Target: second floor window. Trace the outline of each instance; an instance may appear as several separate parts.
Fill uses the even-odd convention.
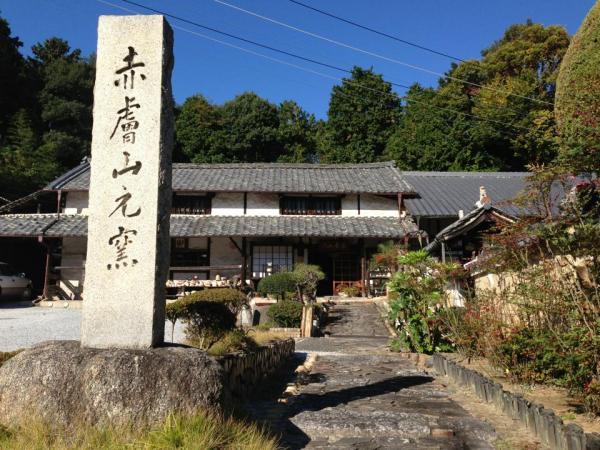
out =
[[[175,194],[173,197],[171,213],[173,214],[206,215],[211,214],[211,197],[207,195],[200,196],[188,195],[179,195]]]
[[[286,196],[281,198],[280,203],[280,212],[284,215],[341,215],[341,197],[304,197]]]

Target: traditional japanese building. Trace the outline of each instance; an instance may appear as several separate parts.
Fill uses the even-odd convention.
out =
[[[366,294],[373,283],[369,278],[368,261],[380,242],[392,240],[415,247],[424,246],[441,230],[475,207],[479,187],[484,184],[495,201],[510,200],[524,187],[526,173],[401,172],[390,162],[365,164],[174,164],[171,227],[171,243],[170,284],[175,285],[191,280],[201,284],[212,280],[237,278],[254,282],[277,271],[291,269],[298,261],[319,265],[327,276],[319,288],[319,295],[334,295],[346,286],[356,286]],[[19,259],[21,250],[39,268],[33,283],[45,297],[81,298],[84,291],[87,231],[88,194],[90,167],[86,162],[47,185],[45,191],[56,199],[57,212],[49,214],[0,214],[0,259]]]

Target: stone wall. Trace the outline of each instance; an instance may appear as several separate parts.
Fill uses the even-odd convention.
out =
[[[224,370],[224,377],[225,387],[233,399],[247,396],[250,392],[269,377],[281,369],[285,363],[293,357],[295,349],[295,343],[293,339],[289,339],[281,341],[277,341],[261,348],[255,352],[244,354],[232,354],[217,358]]]
[[[544,408],[544,406],[529,401],[520,396],[504,390],[501,385],[487,378],[475,371],[464,367],[440,354],[435,354],[432,359],[434,368],[438,374],[447,376],[457,384],[471,388],[478,397],[483,401],[494,405],[505,414],[518,421],[541,440],[544,445],[552,449],[561,450],[600,450],[600,435],[596,433],[586,433],[576,424],[564,424],[561,418],[555,414],[553,410]]]

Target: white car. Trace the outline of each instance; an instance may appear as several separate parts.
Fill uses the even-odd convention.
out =
[[[30,300],[32,296],[32,283],[30,279],[29,280],[23,272],[18,274],[7,264],[0,261],[0,299],[11,297],[17,297],[26,300]]]

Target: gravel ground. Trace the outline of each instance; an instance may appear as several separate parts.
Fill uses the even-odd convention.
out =
[[[2,302],[0,306],[0,351],[10,351],[30,347],[38,343],[49,340],[80,340],[81,309],[74,309],[35,307],[20,303],[10,303]],[[174,342],[182,342],[184,338],[182,327],[176,326]],[[171,330],[170,323],[165,324],[165,339],[170,342]]]

